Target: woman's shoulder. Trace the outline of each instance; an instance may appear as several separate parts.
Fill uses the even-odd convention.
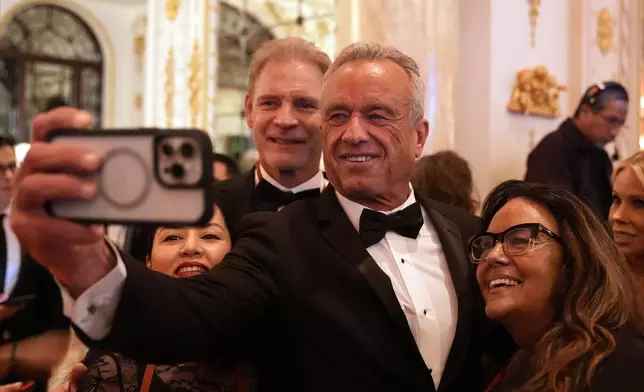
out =
[[[644,364],[644,332],[635,328],[625,327],[614,333],[616,344],[615,350],[598,365],[592,380],[592,391],[597,392],[622,390],[627,391],[644,390],[644,371],[642,371],[642,364]]]

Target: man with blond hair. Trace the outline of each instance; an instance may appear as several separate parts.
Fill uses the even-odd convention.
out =
[[[216,186],[217,202],[230,224],[233,236],[237,233],[237,225],[243,216],[253,211],[275,211],[295,200],[319,196],[325,182],[320,167],[322,138],[320,130],[319,108],[323,77],[331,63],[329,57],[312,43],[300,38],[291,37],[269,41],[259,48],[253,55],[249,69],[249,83],[245,103],[245,117],[247,125],[251,129],[258,154],[258,163],[244,175],[221,183]]]
[[[322,123],[324,161],[330,184],[320,197],[296,202],[276,213],[268,212],[247,215],[234,249],[210,273],[189,279],[166,279],[116,251],[96,230],[42,214],[44,203],[52,199],[91,199],[94,184],[85,177],[51,173],[55,167],[67,173],[94,172],[101,163],[86,146],[38,144],[31,149],[17,180],[16,202],[12,221],[17,235],[43,265],[47,266],[72,298],[66,310],[85,341],[155,363],[178,362],[208,357],[225,349],[235,350],[257,341],[265,343],[271,359],[264,367],[261,391],[312,392],[472,391],[479,384],[477,345],[472,333],[481,309],[476,307],[476,295],[469,286],[465,240],[479,231],[480,220],[462,211],[415,195],[409,181],[417,157],[421,154],[429,131],[423,115],[424,89],[417,63],[397,49],[378,45],[354,44],[344,49],[326,75],[320,104]],[[41,142],[55,127],[88,125],[91,120],[85,113],[66,108],[37,118],[33,130],[34,139]],[[278,101],[279,92],[267,92],[252,99],[253,109],[279,107],[284,100],[305,107],[297,93]],[[281,168],[289,167],[281,154],[274,158]],[[264,141],[277,137],[268,132]],[[254,94],[260,94],[256,80]]]

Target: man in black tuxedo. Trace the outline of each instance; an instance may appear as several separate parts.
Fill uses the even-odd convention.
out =
[[[154,273],[125,255],[119,255],[98,231],[41,214],[43,202],[56,198],[92,198],[92,192],[81,193],[85,179],[64,175],[58,178],[45,174],[56,166],[68,172],[95,171],[101,161],[83,146],[40,145],[28,155],[18,181],[18,192],[12,220],[15,230],[37,259],[57,276],[74,306],[68,310],[84,340],[155,364],[208,358],[227,350],[234,351],[259,339],[266,343],[273,359],[261,384],[264,391],[471,391],[479,385],[479,343],[474,337],[480,311],[476,289],[468,284],[471,274],[464,248],[466,240],[480,229],[478,219],[462,211],[414,195],[409,176],[428,136],[428,122],[423,118],[424,88],[417,64],[398,50],[378,45],[354,44],[345,49],[327,72],[321,100],[325,166],[330,183],[321,196],[291,204],[278,213],[262,212],[246,216],[233,250],[211,273],[189,279],[173,279]],[[87,126],[92,120],[84,113],[65,108],[37,119],[33,133],[41,141],[52,128],[63,126]],[[57,164],[42,164],[45,157]]]
[[[259,157],[257,166],[245,173],[215,184],[216,203],[223,213],[234,241],[237,236],[239,222],[244,215],[257,211],[276,211],[293,201],[318,196],[326,181],[320,169],[321,145],[319,102],[324,74],[331,63],[329,57],[312,43],[299,38],[290,37],[269,41],[255,52],[250,65],[249,86],[245,100],[245,116],[248,127],[252,129]],[[145,260],[155,228],[135,226],[129,229],[123,241],[123,250],[139,260]]]
[[[24,303],[9,305],[0,305],[0,384],[33,379],[37,381],[35,391],[45,391],[49,371],[66,352],[69,329],[69,321],[63,314],[60,292],[51,274],[21,250],[20,243],[11,229],[7,215],[11,201],[15,173],[17,168],[15,150],[15,140],[9,135],[0,135],[0,292],[3,296],[13,300],[33,294],[34,298]],[[32,358],[36,356],[41,357],[36,363]]]

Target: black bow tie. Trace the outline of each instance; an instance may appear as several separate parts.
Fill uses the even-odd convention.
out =
[[[320,189],[313,189],[295,193],[281,190],[264,180],[260,180],[256,187],[254,193],[255,205],[256,211],[276,211],[281,207],[285,206],[297,200],[299,200],[316,197],[320,195]]]
[[[380,241],[388,231],[393,231],[404,237],[415,239],[418,235],[419,231],[423,224],[423,219],[421,209],[419,203],[415,203],[402,210],[390,215],[386,215],[382,213],[367,209],[363,209],[360,219],[359,228],[360,236],[366,248],[370,247]]]

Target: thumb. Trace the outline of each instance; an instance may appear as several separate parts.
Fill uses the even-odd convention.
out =
[[[87,373],[88,369],[83,363],[76,363],[72,368],[70,374],[69,385],[68,392],[76,392],[81,385],[82,380],[83,376]]]

